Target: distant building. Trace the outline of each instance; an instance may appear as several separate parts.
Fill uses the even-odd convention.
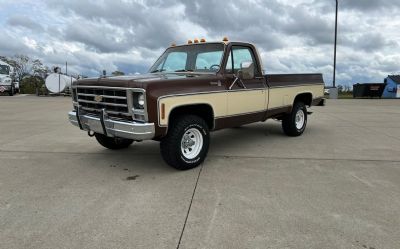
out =
[[[382,95],[383,98],[400,98],[400,75],[389,75],[385,80],[386,85],[384,91]]]
[[[353,98],[363,98],[367,97],[371,98],[375,97],[384,98],[400,98],[400,75],[390,75],[384,79],[384,83],[358,83],[353,85]]]
[[[384,89],[386,85],[383,83],[358,83],[353,85],[353,98],[372,98],[376,97],[381,98],[383,94]]]

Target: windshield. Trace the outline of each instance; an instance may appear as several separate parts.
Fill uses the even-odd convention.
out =
[[[219,71],[222,58],[224,51],[224,45],[215,43],[215,44],[209,43],[211,44],[195,44],[186,46],[174,47],[167,49],[165,53],[160,57],[150,69],[150,73],[163,72],[215,72]]]
[[[9,66],[5,65],[0,65],[0,74],[4,74],[9,75],[9,70],[10,70]]]

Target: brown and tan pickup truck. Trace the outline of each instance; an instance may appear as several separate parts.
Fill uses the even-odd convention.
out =
[[[168,164],[178,169],[188,169],[198,166],[206,157],[210,141],[210,131],[239,126],[272,118],[281,121],[284,133],[290,136],[300,136],[305,129],[307,122],[307,106],[324,105],[324,82],[321,74],[298,74],[264,75],[262,69],[262,63],[256,48],[252,44],[240,42],[229,42],[225,38],[223,42],[190,41],[184,45],[173,45],[166,50],[150,69],[149,73],[142,75],[94,78],[79,80],[73,84],[73,111],[69,112],[69,119],[71,123],[88,132],[89,136],[94,136],[101,145],[110,149],[121,149],[130,146],[134,141],[151,140],[160,141],[161,154]]]

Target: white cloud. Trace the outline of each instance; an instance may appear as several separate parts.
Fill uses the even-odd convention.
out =
[[[328,86],[332,80],[334,15],[334,1],[301,0],[278,0],[274,1],[248,0],[225,1],[209,0],[198,2],[190,2],[181,0],[93,1],[72,0],[63,2],[54,0],[34,1],[0,1],[0,28],[4,31],[0,39],[0,55],[10,56],[14,54],[23,53],[35,58],[41,58],[48,66],[63,65],[68,60],[70,72],[97,76],[104,68],[109,72],[119,69],[127,73],[144,72],[171,42],[185,43],[187,39],[204,38],[208,40],[220,40],[224,36],[228,36],[231,40],[250,41],[259,47],[266,71],[272,73],[322,72]],[[337,79],[339,84],[350,84],[361,81],[381,81],[388,74],[400,71],[398,64],[400,57],[400,36],[397,35],[400,19],[394,19],[392,15],[399,12],[398,0],[368,0],[362,1],[340,0],[339,25],[338,70]]]

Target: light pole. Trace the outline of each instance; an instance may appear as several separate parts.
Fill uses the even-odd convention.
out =
[[[336,0],[336,4],[335,21],[335,32],[334,51],[334,59],[333,78],[333,86],[330,90],[330,98],[335,99],[337,99],[338,95],[338,91],[336,87],[336,59],[337,41],[337,35],[338,17],[338,0]]]

